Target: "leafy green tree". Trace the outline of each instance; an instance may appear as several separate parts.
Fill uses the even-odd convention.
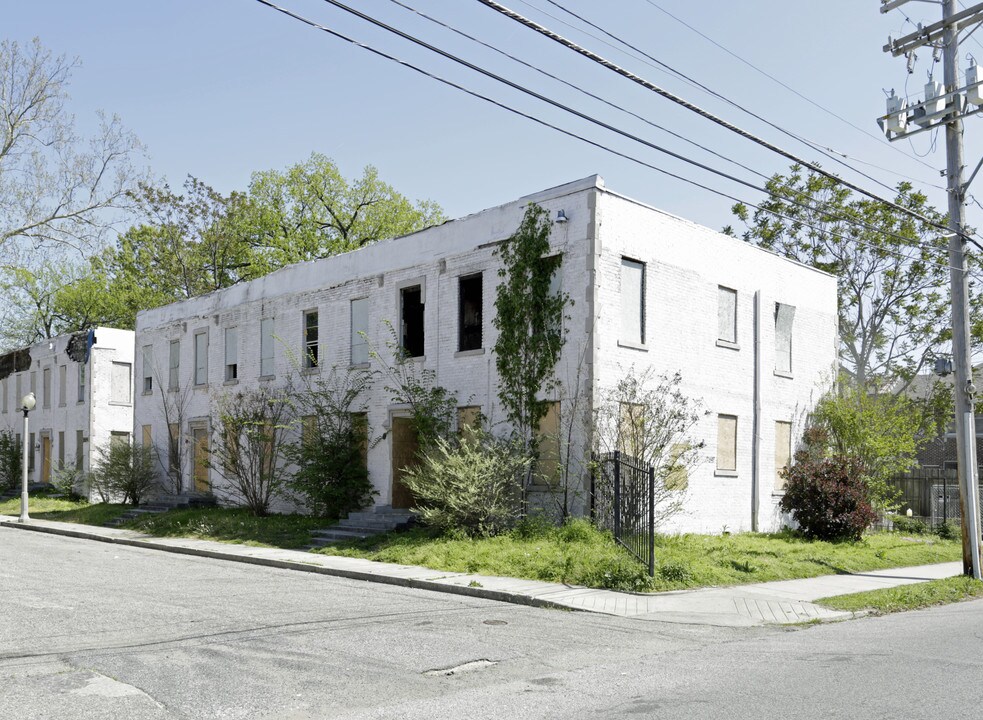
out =
[[[154,464],[152,447],[128,443],[124,441],[111,441],[105,446],[98,448],[92,469],[88,476],[89,485],[99,496],[103,502],[121,502],[136,505],[159,490]]]
[[[446,218],[438,205],[428,200],[412,202],[380,179],[375,167],[367,166],[360,178],[350,181],[344,178],[333,161],[322,154],[313,153],[307,161],[290,167],[283,171],[273,170],[254,173],[251,182],[243,221],[249,232],[260,263],[270,270],[289,264],[330,256],[359,248],[378,240],[400,236],[443,222]]]
[[[552,228],[548,211],[532,202],[526,209],[519,227],[495,252],[503,262],[498,274],[501,279],[496,291],[494,326],[499,332],[494,349],[499,381],[499,399],[518,436],[526,447],[535,450],[537,430],[550,405],[546,398],[560,383],[554,373],[564,342],[564,309],[571,301],[567,294],[556,291],[552,284],[555,275],[559,273],[562,257],[558,255],[549,256],[549,239]]]
[[[949,281],[947,240],[938,229],[876,201],[856,197],[839,183],[794,164],[788,175],[777,174],[766,183],[769,195],[753,213],[743,204],[734,205],[733,212],[746,226],[742,239],[835,275],[838,279],[840,355],[841,367],[855,385],[872,390],[903,390],[933,354],[938,353],[950,338],[947,288]],[[944,226],[946,217],[927,203],[927,198],[908,183],[900,183],[895,202]],[[973,302],[980,308],[981,296],[975,287]],[[979,265],[971,255],[970,264]]]

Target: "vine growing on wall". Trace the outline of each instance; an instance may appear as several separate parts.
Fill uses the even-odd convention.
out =
[[[498,396],[508,418],[525,447],[534,453],[537,445],[536,432],[549,407],[548,397],[558,388],[559,381],[554,372],[565,340],[564,310],[573,301],[552,282],[560,271],[562,255],[550,255],[549,239],[552,227],[548,211],[534,203],[530,203],[517,230],[495,252],[502,262],[498,275],[501,281],[496,290],[494,326],[499,333],[494,349],[499,380]]]

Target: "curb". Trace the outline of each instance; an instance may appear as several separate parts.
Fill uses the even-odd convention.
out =
[[[145,539],[107,536],[79,530],[48,525],[23,524],[15,520],[0,520],[0,527],[30,531],[179,554],[317,574],[438,592],[548,609],[579,612],[591,612],[534,597],[476,587],[462,586],[412,578],[405,578],[367,572],[322,566],[307,562],[248,556],[214,550],[168,545]]]

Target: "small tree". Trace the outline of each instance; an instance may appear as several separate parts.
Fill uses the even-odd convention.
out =
[[[925,406],[907,397],[888,394],[873,394],[846,382],[838,395],[830,394],[820,400],[813,415],[813,424],[827,430],[831,448],[834,454],[856,458],[868,486],[874,505],[881,509],[890,509],[898,495],[898,490],[890,486],[888,481],[897,474],[908,470],[915,465],[918,450],[931,436],[931,430],[936,421],[932,412],[926,413]]]
[[[494,350],[499,380],[499,399],[523,446],[535,454],[536,448],[536,430],[548,411],[549,403],[544,398],[556,390],[559,384],[554,372],[564,343],[564,310],[571,301],[567,294],[556,291],[553,281],[561,266],[562,256],[547,256],[550,250],[549,239],[552,228],[548,211],[531,202],[527,207],[520,226],[496,251],[503,265],[498,274],[501,279],[496,291],[494,326],[499,331]]]
[[[478,428],[469,429],[466,439],[456,443],[438,436],[417,466],[408,469],[403,480],[417,500],[415,511],[423,523],[446,533],[460,532],[470,536],[489,536],[511,528],[520,515],[521,479],[527,472],[532,461],[517,442],[500,440]]]
[[[289,482],[288,467],[284,461],[284,450],[294,426],[293,413],[292,386],[275,389],[265,388],[240,392],[225,396],[219,403],[219,416],[208,466],[222,471],[228,486],[215,491],[246,507],[257,516],[267,516],[272,502],[285,493]]]
[[[601,452],[620,451],[654,468],[656,526],[664,523],[682,510],[688,485],[688,472],[700,463],[705,442],[692,437],[693,428],[706,413],[702,402],[687,397],[680,388],[682,378],[680,373],[658,375],[651,367],[638,372],[632,367],[598,406],[594,418],[597,445]]]
[[[18,444],[13,433],[8,430],[0,432],[0,489],[14,489],[21,480],[22,470],[22,449]]]
[[[110,502],[114,501],[136,505],[158,490],[157,480],[151,448],[140,445],[132,445],[126,442],[112,440],[108,445],[98,448],[93,468],[89,474],[90,487],[97,493],[103,502]]]
[[[290,482],[291,487],[306,498],[307,507],[315,514],[336,518],[368,505],[376,493],[369,478],[365,460],[370,445],[369,430],[364,412],[363,396],[373,382],[373,373],[363,370],[350,370],[342,374],[334,367],[326,378],[305,376],[306,387],[296,400],[298,411],[305,419],[298,441],[285,447],[285,454],[298,468]]]

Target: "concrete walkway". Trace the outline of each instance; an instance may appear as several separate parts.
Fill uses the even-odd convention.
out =
[[[817,578],[650,594],[627,593],[530,580],[439,571],[423,567],[400,565],[291,550],[263,548],[184,538],[158,538],[130,530],[36,520],[22,524],[12,517],[0,515],[0,528],[34,531],[190,555],[343,577],[536,606],[578,610],[660,622],[730,626],[746,626],[846,619],[855,614],[826,609],[813,602],[820,598],[892,587],[962,574],[962,562],[902,568],[850,575],[830,575]]]

